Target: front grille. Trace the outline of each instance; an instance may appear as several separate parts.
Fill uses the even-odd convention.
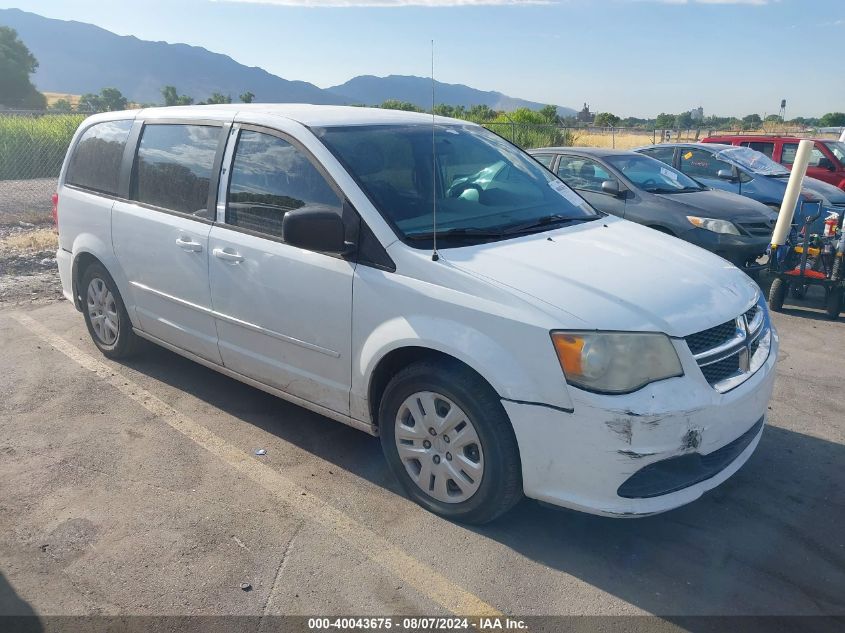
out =
[[[759,222],[736,222],[737,227],[744,233],[751,236],[766,236],[771,235],[774,227],[774,221],[761,221]]]
[[[733,354],[727,358],[705,366],[701,367],[702,372],[709,383],[714,385],[736,374],[739,370],[739,354]]]
[[[768,351],[771,341],[770,328],[764,307],[758,302],[735,319],[688,336],[685,339],[701,370],[704,377],[713,388],[722,393],[734,388],[743,382],[760,368],[768,356]]]
[[[759,310],[759,306],[755,305],[744,313],[747,323],[751,323]]]
[[[733,338],[736,333],[736,323],[734,319],[719,325],[686,337],[685,339],[693,354],[698,354],[707,350],[715,348]]]

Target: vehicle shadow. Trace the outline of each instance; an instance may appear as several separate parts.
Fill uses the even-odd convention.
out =
[[[470,529],[550,568],[564,572],[651,613],[663,615],[845,615],[845,446],[775,426],[768,426],[755,454],[735,476],[694,503],[664,514],[632,520],[606,518],[549,507],[527,500],[493,524]],[[262,429],[395,494],[403,494],[383,461],[377,439],[285,402],[152,345],[141,357],[126,362],[127,366],[196,397],[249,424]],[[683,626],[691,630],[712,630],[712,623],[696,620]]]
[[[38,633],[44,630],[42,623],[32,606],[20,597],[1,571],[0,574],[0,629],[17,633]]]

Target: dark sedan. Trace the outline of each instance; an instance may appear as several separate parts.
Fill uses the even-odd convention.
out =
[[[723,257],[738,266],[753,269],[758,258],[765,253],[770,241],[777,214],[765,205],[745,197],[721,191],[709,189],[675,169],[659,161],[635,152],[603,149],[562,147],[530,150],[531,154],[599,210],[645,225],[688,241]]]

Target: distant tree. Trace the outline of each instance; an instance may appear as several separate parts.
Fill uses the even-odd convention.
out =
[[[71,112],[73,109],[71,102],[66,99],[59,99],[48,107],[49,110],[59,112]]]
[[[557,107],[553,105],[546,105],[538,111],[539,113],[547,123],[552,124],[559,124],[559,118],[557,112]]]
[[[84,112],[95,112],[116,111],[126,109],[128,104],[127,100],[117,88],[104,88],[99,94],[87,93],[81,96],[77,110]]]
[[[417,112],[421,112],[425,111],[414,104],[409,102],[405,102],[393,99],[390,99],[383,102],[380,107],[383,109],[387,109],[407,111]]]
[[[46,107],[46,98],[35,87],[30,80],[30,76],[38,67],[38,62],[23,42],[19,39],[16,31],[12,28],[0,26],[0,104],[12,107],[42,109]]]
[[[598,127],[616,127],[622,119],[618,116],[608,112],[600,112],[595,115],[594,121],[594,125]]]
[[[781,119],[780,115],[776,114],[770,114],[765,117],[764,122],[780,123]]]
[[[796,117],[786,122],[789,124],[795,126],[803,126],[807,124],[806,118],[802,117]]]
[[[249,91],[247,91],[239,96],[240,101],[244,103],[252,103],[255,97],[255,94]]]
[[[741,119],[743,128],[748,130],[753,129],[759,128],[762,124],[762,118],[757,114],[749,114]]]
[[[827,113],[820,118],[819,123],[820,127],[838,127],[845,126],[845,113],[839,112],[830,112],[832,113]]]
[[[467,112],[467,118],[473,121],[480,122],[488,121],[493,119],[498,115],[495,111],[487,105],[483,104],[479,105],[475,105],[470,107]]]
[[[222,93],[214,92],[207,100],[199,102],[198,105],[224,104],[228,104],[232,102],[232,99],[230,95],[223,95]]]
[[[186,95],[179,95],[176,87],[168,85],[161,89],[161,93],[165,101],[165,106],[172,106],[191,105],[194,99]]]
[[[461,105],[455,106],[444,104],[437,104],[434,109],[434,113],[439,116],[463,119],[467,117],[467,113],[465,107]]]
[[[100,98],[102,106],[105,111],[115,111],[127,109],[128,101],[117,88],[106,88],[100,91]]]
[[[102,110],[102,106],[99,95],[94,93],[84,93],[80,98],[78,103],[77,110],[81,112],[99,112]]]
[[[675,120],[675,127],[680,130],[688,130],[694,127],[692,114],[688,111],[676,115]]]
[[[655,129],[675,129],[675,120],[676,118],[674,114],[661,113],[656,117],[655,124]]]

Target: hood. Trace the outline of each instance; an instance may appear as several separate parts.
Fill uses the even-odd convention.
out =
[[[690,210],[691,214],[718,219],[733,220],[744,222],[756,222],[770,220],[773,214],[771,209],[762,203],[747,197],[719,190],[702,190],[704,191],[670,194],[654,194],[665,203]]]
[[[808,190],[819,195],[824,198],[826,202],[836,205],[841,205],[845,204],[845,192],[832,184],[810,177],[805,177],[803,183],[802,189]]]
[[[660,331],[678,338],[728,321],[748,309],[759,295],[759,289],[749,277],[725,260],[689,243],[619,218],[608,217],[595,221],[504,241],[443,250],[440,256],[459,269],[489,282],[505,285],[523,298],[531,298],[563,312],[561,328],[633,331]]]

